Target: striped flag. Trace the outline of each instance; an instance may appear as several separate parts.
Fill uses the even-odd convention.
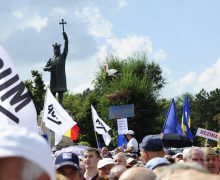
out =
[[[78,137],[79,131],[80,129],[76,123],[71,129],[64,134],[64,136],[68,137],[74,141],[76,141]]]
[[[181,125],[184,135],[185,135],[190,139],[191,139],[193,142],[194,138],[190,129],[191,122],[190,113],[190,108],[188,100],[188,96],[186,96],[185,99],[183,110],[182,121]]]

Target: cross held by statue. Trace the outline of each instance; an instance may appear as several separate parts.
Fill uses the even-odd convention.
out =
[[[60,21],[59,24],[62,25],[62,29],[64,33],[64,25],[68,23],[63,20],[65,19],[61,19],[61,23]]]

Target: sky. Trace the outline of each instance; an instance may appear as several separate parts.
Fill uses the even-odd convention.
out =
[[[65,19],[66,23],[65,30],[69,38],[69,51],[66,64],[67,87],[70,92],[75,93],[79,93],[88,88],[92,88],[92,81],[98,71],[100,66],[108,55],[115,55],[122,59],[125,59],[138,53],[146,53],[148,57],[149,62],[155,61],[160,65],[167,83],[161,92],[161,96],[167,98],[172,98],[187,92],[194,94],[198,93],[203,87],[207,92],[220,87],[220,13],[219,9],[220,5],[220,1],[216,0],[209,1],[207,0],[139,0],[55,0],[51,1],[39,0],[2,0],[0,8],[0,42],[9,53],[22,80],[31,79],[31,70],[38,70],[42,75],[44,81],[48,84],[50,80],[50,73],[42,71],[49,58],[53,57],[53,50],[52,45],[56,42],[63,45],[62,28],[59,24],[61,19]]]

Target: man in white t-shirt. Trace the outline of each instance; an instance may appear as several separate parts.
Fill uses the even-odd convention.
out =
[[[123,151],[126,153],[132,153],[136,154],[138,151],[138,143],[136,139],[134,138],[134,134],[135,134],[133,130],[128,130],[126,134],[125,134],[128,141],[127,148]]]

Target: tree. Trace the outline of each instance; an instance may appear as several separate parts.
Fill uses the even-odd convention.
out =
[[[31,72],[33,78],[34,78],[33,82],[32,80],[28,80],[24,81],[24,83],[30,94],[35,105],[37,112],[38,116],[43,109],[45,93],[45,87],[44,83],[42,79],[42,74],[40,74],[37,70],[33,70]]]
[[[94,82],[94,90],[97,94],[99,96],[97,104],[97,110],[104,119],[109,124],[113,127],[113,134],[117,135],[116,134],[116,120],[108,120],[108,107],[112,105],[116,105],[135,104],[135,117],[128,119],[129,128],[134,130],[136,132],[136,136],[139,141],[147,134],[153,134],[161,132],[161,123],[157,117],[160,113],[159,94],[160,89],[164,86],[165,80],[162,76],[162,71],[158,64],[152,63],[147,62],[146,57],[142,56],[128,58],[127,60],[121,60],[115,57],[110,56],[106,61],[110,68],[113,68],[119,71],[119,76],[109,77],[102,66],[100,68],[100,72],[98,73]]]

